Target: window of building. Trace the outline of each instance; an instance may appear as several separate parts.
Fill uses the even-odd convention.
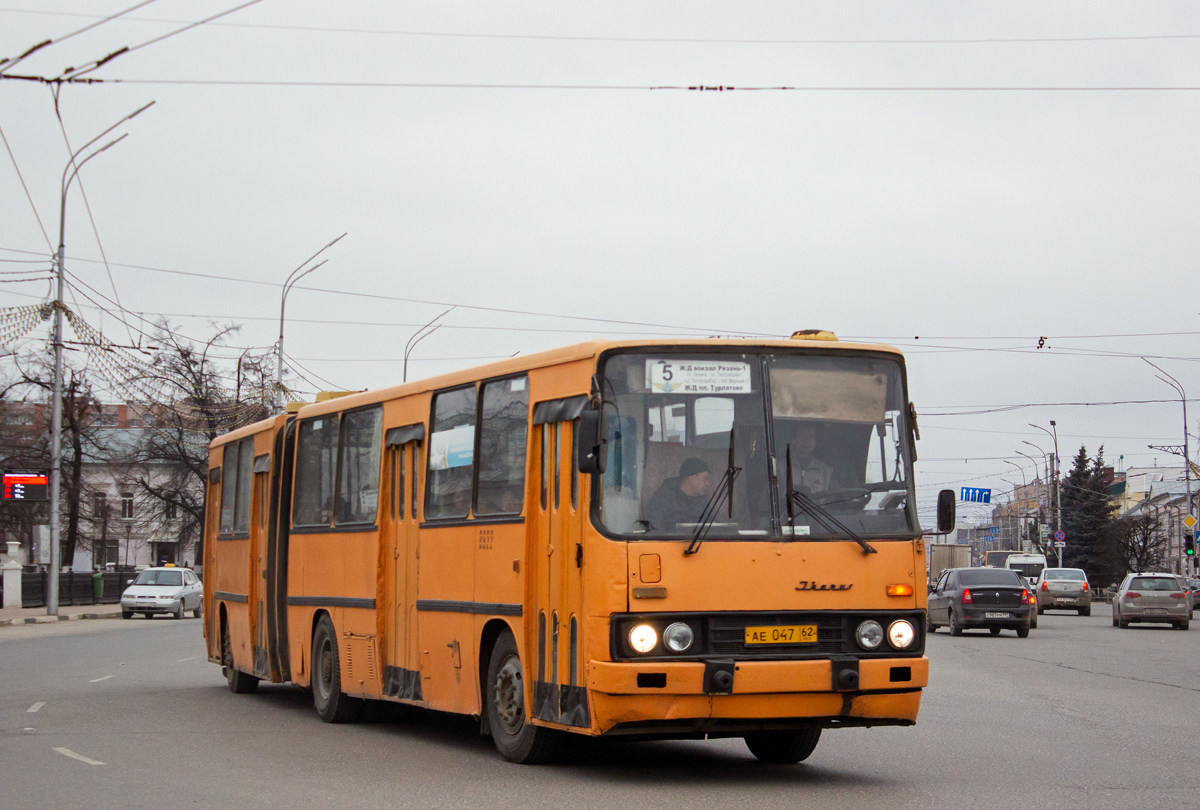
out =
[[[471,499],[477,391],[473,386],[437,394],[434,400],[432,427],[429,444],[425,519],[451,518],[464,518],[468,516]]]
[[[175,520],[177,517],[177,505],[173,502],[166,502],[164,508],[164,516],[166,520]]]
[[[338,417],[335,413],[302,421],[299,427],[295,474],[293,521],[295,526],[330,526],[333,515],[333,500],[337,442]]]
[[[134,500],[132,492],[121,492],[121,518],[125,520],[132,520],[134,516]]]
[[[522,377],[496,381],[485,384],[482,391],[478,485],[475,514],[482,515],[519,514],[522,508],[523,498],[527,428],[529,415],[527,377]]]
[[[118,423],[118,414],[114,411],[103,411],[96,415],[94,424],[99,427],[117,427]]]
[[[98,520],[102,520],[106,517],[107,509],[107,497],[106,493],[101,492],[93,494],[93,517]]]
[[[341,524],[368,523],[375,520],[378,506],[382,417],[382,407],[376,407],[350,412],[344,415],[341,420],[339,480],[336,523]]]

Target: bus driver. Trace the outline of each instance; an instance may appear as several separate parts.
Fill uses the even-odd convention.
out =
[[[793,478],[793,485],[798,489],[802,488],[810,494],[824,492],[833,488],[834,468],[816,456],[817,434],[815,425],[811,421],[796,422],[792,432],[792,438],[789,443]]]
[[[707,464],[701,459],[693,457],[682,462],[678,477],[666,479],[647,504],[645,512],[645,521],[647,530],[672,530],[680,523],[693,523],[699,521],[711,493],[711,474]]]

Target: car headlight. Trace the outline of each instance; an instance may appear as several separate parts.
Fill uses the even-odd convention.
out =
[[[911,623],[906,620],[896,620],[888,627],[888,639],[891,646],[897,649],[904,649],[910,646],[914,641],[916,637],[915,629]]]
[[[629,641],[630,645],[636,652],[644,654],[649,652],[656,647],[658,640],[657,633],[653,627],[647,624],[640,624],[632,628],[629,634]]]
[[[866,620],[859,625],[856,631],[856,640],[860,647],[866,650],[875,650],[881,645],[884,637],[883,628],[877,621],[871,620]]]
[[[663,634],[663,640],[667,648],[673,652],[680,653],[684,652],[692,646],[694,639],[694,632],[688,623],[676,622],[667,627]]]

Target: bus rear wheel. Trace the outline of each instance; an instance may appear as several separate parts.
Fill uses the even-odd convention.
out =
[[[745,742],[750,751],[759,761],[775,764],[792,764],[800,762],[808,758],[816,747],[821,734],[821,727],[810,727],[805,729],[753,732],[745,735]]]
[[[489,661],[485,690],[486,708],[491,735],[497,751],[508,761],[525,764],[535,764],[547,761],[557,746],[561,732],[535,726],[526,721],[526,710],[524,702],[525,688],[523,669],[515,641],[511,633],[506,630],[497,639]]]
[[[340,666],[337,637],[331,620],[327,614],[321,617],[314,632],[312,650],[311,685],[315,707],[322,720],[331,723],[345,723],[358,721],[364,708],[364,700],[345,695],[340,686]]]
[[[231,640],[228,625],[224,625],[222,636],[222,659],[223,669],[230,691],[239,694],[251,693],[256,691],[259,682],[258,678],[238,670],[234,666]]]

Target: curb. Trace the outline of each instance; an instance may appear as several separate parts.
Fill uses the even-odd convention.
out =
[[[36,624],[43,624],[90,619],[109,619],[120,618],[121,613],[78,613],[53,616],[49,615],[11,619],[0,619],[0,627],[9,626],[22,626]]]

